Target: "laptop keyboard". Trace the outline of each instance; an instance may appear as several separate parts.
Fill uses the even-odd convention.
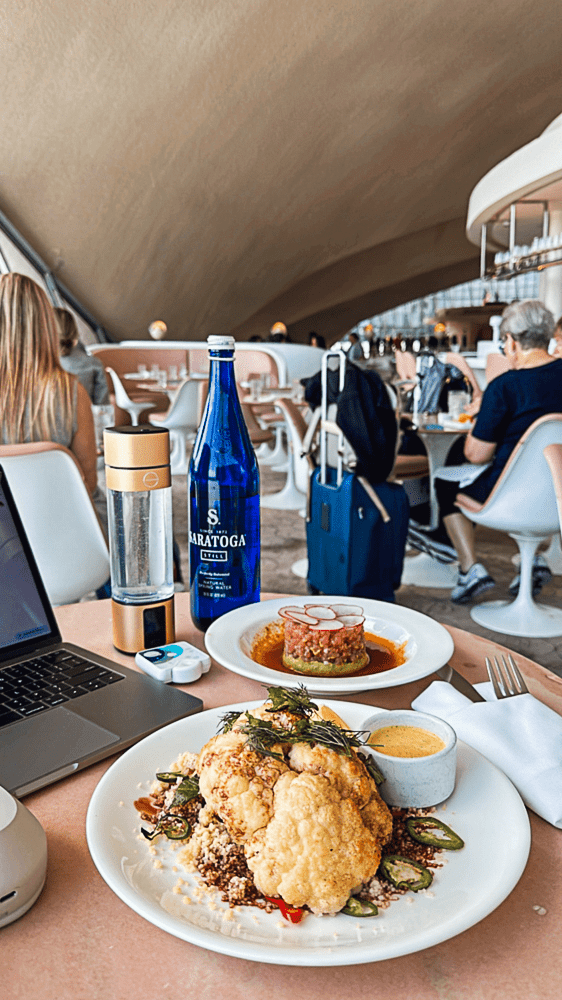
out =
[[[27,660],[0,670],[0,727],[59,705],[121,680],[124,676],[69,651],[61,650]]]

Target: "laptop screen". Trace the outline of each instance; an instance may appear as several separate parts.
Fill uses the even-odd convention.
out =
[[[48,598],[43,585],[4,472],[0,465],[0,659],[15,656],[41,645],[46,640],[59,641],[60,637]]]

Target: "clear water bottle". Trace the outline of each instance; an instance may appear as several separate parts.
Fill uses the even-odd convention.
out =
[[[214,620],[233,609],[260,601],[260,543],[259,476],[258,466],[239,402],[234,373],[234,339],[229,336],[210,336],[208,340],[210,363],[209,392],[202,420],[193,449],[188,476],[191,610],[193,623],[204,632]]]

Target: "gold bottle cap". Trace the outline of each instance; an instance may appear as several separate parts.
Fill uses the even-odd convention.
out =
[[[104,429],[104,453],[106,466],[121,469],[146,469],[170,465],[170,455],[169,432],[166,428],[158,428],[151,425],[144,425],[132,426],[121,426]]]

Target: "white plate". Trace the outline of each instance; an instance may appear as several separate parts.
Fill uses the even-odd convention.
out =
[[[454,644],[449,632],[434,620],[414,610],[394,604],[362,598],[323,595],[318,597],[292,595],[242,607],[230,612],[213,622],[205,636],[205,645],[211,657],[230,670],[266,685],[275,684],[295,688],[304,683],[311,693],[325,695],[346,694],[401,685],[427,676],[444,665],[453,654]],[[286,605],[299,606],[314,604],[352,604],[362,606],[365,617],[365,631],[387,638],[398,644],[406,643],[406,661],[400,666],[381,673],[352,677],[314,677],[296,674],[286,674],[260,665],[250,658],[251,646],[255,635],[267,624],[278,619],[278,610]]]
[[[360,920],[342,915],[331,917],[308,916],[298,925],[287,924],[278,913],[267,914],[253,907],[240,907],[230,922],[224,918],[228,905],[195,900],[194,891],[196,877],[172,871],[176,858],[172,843],[150,845],[140,834],[140,821],[132,800],[149,793],[156,771],[168,768],[182,750],[197,751],[215,733],[220,716],[229,709],[243,710],[258,702],[214,709],[176,722],[144,739],[118,759],[99,782],[89,805],[86,827],[88,844],[92,858],[103,878],[120,899],[146,920],[175,936],[206,949],[244,959],[283,965],[308,966],[352,965],[397,957],[433,946],[469,928],[493,911],[511,893],[525,867],[530,845],[530,829],[526,810],[515,788],[498,769],[466,744],[459,743],[457,786],[444,811],[437,812],[466,842],[463,850],[442,855],[447,861],[436,873],[430,892],[408,893],[374,918]],[[374,707],[340,702],[330,704],[352,728],[359,729]],[[179,895],[173,892],[179,876],[186,879]],[[185,894],[193,900],[188,906],[182,901]],[[506,850],[505,832],[509,830],[509,850]],[[149,852],[156,845],[156,855]]]

